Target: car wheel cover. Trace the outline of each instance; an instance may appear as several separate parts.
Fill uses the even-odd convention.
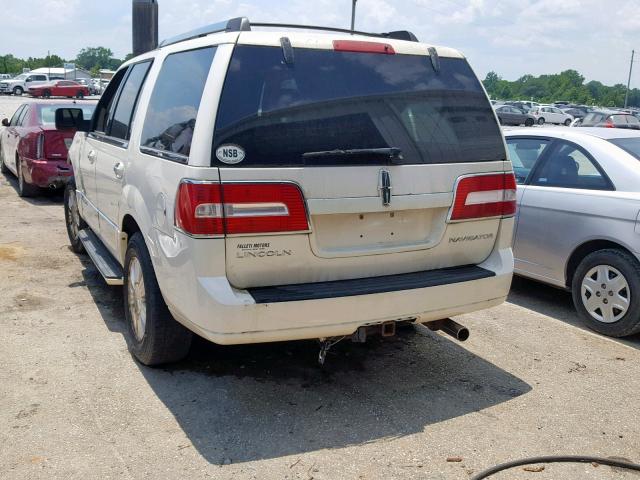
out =
[[[80,224],[80,219],[79,212],[77,204],[77,200],[75,191],[70,191],[68,199],[68,207],[69,211],[68,220],[69,228],[72,235],[74,242],[78,237],[79,230]]]
[[[614,323],[622,319],[630,308],[631,296],[630,286],[622,273],[614,267],[607,265],[598,265],[589,270],[582,280],[581,287],[581,298],[584,306],[590,316],[596,320],[603,323]]]
[[[137,341],[142,341],[145,335],[146,323],[146,298],[145,287],[141,264],[137,257],[133,256],[130,261],[129,266],[127,287],[128,295],[128,304],[133,333]]]

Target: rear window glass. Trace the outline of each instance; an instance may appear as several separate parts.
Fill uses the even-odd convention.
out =
[[[388,155],[352,152],[364,149],[397,149],[402,153],[392,159],[395,164],[453,163],[504,160],[506,156],[500,131],[488,99],[467,62],[462,59],[440,58],[440,72],[436,73],[428,56],[339,52],[311,49],[294,49],[294,62],[285,64],[282,48],[238,45],[234,52],[224,86],[217,117],[212,161],[214,165],[225,165],[219,159],[226,147],[240,147],[244,153],[236,166],[361,165],[390,162]],[[333,152],[325,155],[308,155],[320,152]]]
[[[55,113],[57,109],[62,108],[80,108],[83,110],[83,114],[84,120],[89,120],[92,118],[96,105],[77,105],[79,104],[61,105],[63,104],[55,105],[56,104],[50,106],[44,106],[40,107],[40,121],[42,125],[55,125]]]
[[[613,139],[609,140],[610,142],[626,151],[628,153],[640,160],[640,137],[636,138],[625,138]]]

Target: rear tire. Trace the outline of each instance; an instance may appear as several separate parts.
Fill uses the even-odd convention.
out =
[[[46,89],[43,93],[43,98],[47,99],[51,98],[51,91],[47,90]]]
[[[77,99],[84,99],[84,93],[81,91],[79,91],[76,96]]]
[[[544,125],[545,124],[545,120],[542,116],[541,118],[539,118],[537,123],[540,125]]]
[[[124,275],[124,307],[128,325],[130,349],[135,357],[143,364],[149,366],[155,366],[178,361],[184,358],[188,353],[192,342],[193,334],[173,318],[164,300],[157,281],[149,254],[142,234],[138,232],[130,238],[125,258]]]
[[[85,252],[84,247],[79,237],[79,232],[88,227],[80,215],[78,206],[75,180],[70,180],[67,184],[64,191],[64,208],[67,232],[72,250],[76,253],[81,254]]]
[[[637,259],[625,251],[613,249],[606,249],[592,253],[583,259],[577,268],[572,281],[572,294],[575,307],[586,325],[597,332],[612,337],[622,337],[632,335],[640,332],[640,264]]]
[[[0,145],[0,173],[7,175],[10,171],[6,165],[4,161],[4,157],[3,152],[2,145]]]
[[[22,170],[21,162],[18,157],[16,160],[16,167],[18,182],[18,193],[20,197],[25,198],[32,197],[38,195],[40,189],[37,186],[27,183],[24,177],[24,173]]]
[[[570,126],[570,125],[572,121],[570,119],[566,119],[564,122],[565,127],[566,126]]]
[[[534,120],[532,118],[528,118],[527,120],[526,118],[524,125],[527,127],[532,127],[534,124]]]

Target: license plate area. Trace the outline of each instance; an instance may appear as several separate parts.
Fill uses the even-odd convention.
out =
[[[344,257],[391,253],[431,248],[439,243],[446,227],[447,208],[435,208],[431,209],[423,209],[360,213],[361,214],[334,214],[316,215],[312,217],[311,247],[315,255],[324,258]]]

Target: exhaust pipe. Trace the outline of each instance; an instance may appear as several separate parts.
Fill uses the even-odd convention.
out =
[[[469,329],[449,318],[446,319],[433,321],[424,323],[424,325],[432,331],[441,331],[461,342],[466,341],[470,335]]]

